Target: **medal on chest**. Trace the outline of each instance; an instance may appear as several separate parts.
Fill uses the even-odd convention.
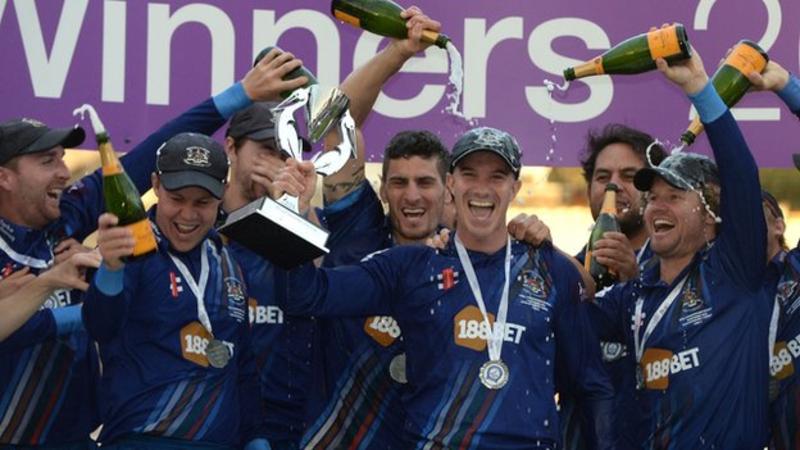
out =
[[[482,365],[479,372],[479,378],[482,384],[488,389],[495,390],[503,388],[510,379],[510,370],[501,358],[503,339],[507,316],[510,279],[511,249],[510,237],[507,241],[504,262],[504,271],[505,279],[494,327],[490,322],[477,277],[467,251],[457,233],[454,240],[458,256],[473,295],[483,317],[484,325],[489,332],[487,338],[487,349],[489,360]]]

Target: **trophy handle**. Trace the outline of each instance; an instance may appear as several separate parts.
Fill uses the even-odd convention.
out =
[[[339,121],[339,131],[342,141],[333,149],[317,153],[311,160],[314,164],[317,173],[323,176],[329,176],[341,170],[351,158],[355,159],[357,155],[356,140],[356,129],[354,120],[351,115],[348,108]]]
[[[295,111],[301,108],[308,102],[310,88],[296,89],[292,94],[272,110],[275,125],[276,135],[276,140],[281,150],[288,154],[292,158],[298,160],[302,160],[302,148],[300,139],[297,132],[296,123],[294,116]]]

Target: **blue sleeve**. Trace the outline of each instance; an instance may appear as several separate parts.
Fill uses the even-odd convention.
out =
[[[109,271],[103,266],[98,270],[93,281],[85,295],[82,312],[84,325],[90,336],[100,343],[108,341],[115,337],[126,321],[131,299],[135,297],[138,284],[135,281],[141,261],[134,263],[127,263],[123,269],[115,272]],[[120,281],[120,276],[125,277]]]
[[[606,341],[610,341],[621,342],[625,340],[625,327],[627,322],[623,320],[625,315],[623,302],[624,294],[621,283],[599,291],[593,300],[587,304],[587,309],[592,326],[599,338]]]
[[[57,332],[55,320],[51,308],[38,311],[19,328],[5,339],[0,342],[0,353],[15,352],[25,348],[33,346],[51,338],[55,337]]]
[[[714,121],[724,114],[728,109],[711,82],[709,81],[701,91],[689,97],[696,109],[699,117],[704,124],[709,123]]]
[[[76,304],[65,307],[52,309],[52,313],[56,324],[56,332],[58,336],[64,336],[76,332],[84,330],[81,317],[82,304]]]
[[[784,102],[794,114],[800,118],[800,81],[794,74],[790,74],[790,79],[786,86],[781,90],[776,93]]]
[[[557,354],[556,369],[562,386],[568,383],[576,394],[589,423],[586,428],[592,435],[587,437],[588,441],[596,443],[596,449],[614,449],[616,445],[615,429],[613,424],[614,394],[612,384],[601,359],[600,344],[589,319],[588,304],[581,299],[580,288],[581,279],[576,269],[567,261],[559,255],[554,255],[554,264],[551,265],[558,296],[554,313]]]
[[[762,285],[766,269],[766,264],[753,264],[754,261],[767,262],[766,247],[767,236],[765,219],[762,210],[762,201],[758,167],[740,130],[730,111],[728,111],[712,122],[704,123],[719,171],[720,181],[720,215],[722,222],[712,253],[720,265],[721,270],[743,287],[754,291]]]
[[[326,268],[318,269],[309,263],[288,273],[289,294],[284,309],[287,314],[298,316],[343,317],[357,317],[377,315],[392,315],[392,299],[397,295],[403,295],[399,292],[403,268],[415,266],[413,258],[426,248],[397,247],[374,255],[358,265],[344,266],[330,269]]]
[[[141,194],[151,188],[151,175],[155,170],[155,157],[157,149],[172,136],[184,132],[193,132],[211,135],[224,125],[230,114],[249,105],[250,101],[245,95],[243,99],[238,94],[239,89],[243,93],[240,83],[237,84],[215,97],[208,99],[186,111],[176,118],[165,124],[126,154],[121,160],[126,172]],[[82,179],[68,191],[62,200],[62,214],[70,225],[70,234],[82,240],[97,228],[97,218],[105,209],[102,191],[102,173],[98,170]],[[217,109],[220,104],[224,111]]]

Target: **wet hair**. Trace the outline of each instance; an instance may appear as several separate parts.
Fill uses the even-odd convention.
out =
[[[450,154],[439,138],[431,132],[424,130],[408,130],[396,134],[389,142],[384,150],[382,170],[382,175],[384,179],[386,178],[390,161],[402,158],[407,159],[417,156],[427,160],[436,158],[437,171],[444,183],[450,160]]]
[[[587,184],[591,184],[597,158],[602,151],[611,144],[620,143],[629,145],[647,166],[647,147],[656,140],[650,135],[644,132],[619,123],[611,123],[599,130],[593,130],[588,133],[586,147],[583,152],[581,163],[584,178]],[[649,149],[653,165],[658,165],[668,155],[661,145],[655,144]]]

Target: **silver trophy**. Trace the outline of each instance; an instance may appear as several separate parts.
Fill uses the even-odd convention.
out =
[[[329,252],[326,246],[328,232],[298,214],[298,201],[296,197],[285,194],[275,201],[265,196],[230,214],[219,231],[273,262],[278,267],[289,269]],[[340,142],[334,149],[320,151],[311,159],[318,174],[328,176],[338,172],[352,158],[356,158],[356,138],[355,123],[348,109],[349,99],[338,87],[323,87],[317,83],[307,87],[298,89],[272,110],[275,127],[275,139],[280,150],[296,160],[302,160],[302,144],[295,115],[298,109],[304,108],[308,140],[315,144],[323,138],[337,125]]]

